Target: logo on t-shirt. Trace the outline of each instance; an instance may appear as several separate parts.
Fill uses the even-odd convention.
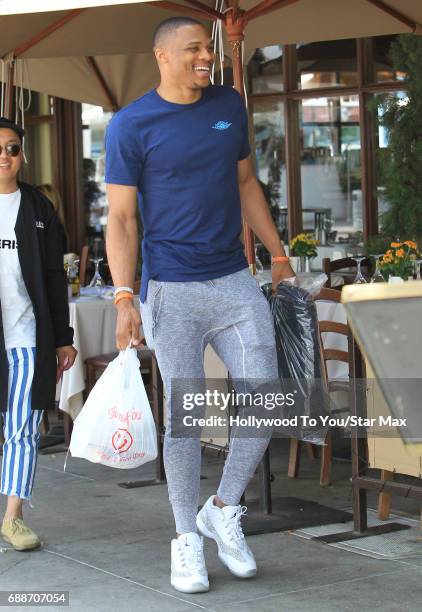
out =
[[[225,121],[218,121],[211,127],[214,129],[221,130],[225,130],[229,128],[229,127],[233,124]]]
[[[42,229],[44,229],[44,223],[41,221],[36,221],[36,227]]]

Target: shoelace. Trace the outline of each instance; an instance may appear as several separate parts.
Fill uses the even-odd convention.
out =
[[[15,532],[25,533],[29,533],[29,529],[24,523],[22,519],[16,519],[18,518],[10,520],[11,524],[11,525]]]
[[[241,525],[241,517],[247,513],[247,506],[239,506],[235,514],[231,517],[226,520],[226,525],[230,540],[239,544],[244,540],[244,536]]]
[[[182,544],[178,546],[181,554],[182,565],[190,569],[197,569],[201,568],[203,564],[202,559],[202,547],[197,547],[193,545]]]

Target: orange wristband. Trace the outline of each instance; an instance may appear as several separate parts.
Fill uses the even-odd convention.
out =
[[[133,294],[132,294],[128,292],[119,292],[116,296],[114,300],[114,304],[116,305],[123,299],[129,299],[133,300]]]
[[[273,264],[274,263],[278,263],[287,262],[289,261],[289,257],[287,256],[272,256],[271,260]]]

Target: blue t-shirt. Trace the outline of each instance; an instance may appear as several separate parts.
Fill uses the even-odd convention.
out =
[[[247,263],[240,240],[241,224],[240,198],[237,174],[237,162],[250,154],[246,108],[240,95],[230,87],[210,86],[203,90],[200,100],[191,104],[177,104],[166,101],[154,89],[115,114],[109,124],[106,133],[106,183],[137,186],[139,206],[144,228],[141,300],[145,301],[149,279],[168,281],[203,281],[233,273],[246,267]]]

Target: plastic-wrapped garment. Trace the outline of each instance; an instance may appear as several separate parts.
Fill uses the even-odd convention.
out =
[[[278,368],[281,385],[285,392],[294,391],[296,399],[294,405],[285,409],[284,416],[290,418],[298,416],[297,426],[288,432],[296,438],[318,444],[324,444],[326,428],[322,426],[321,416],[329,415],[329,399],[319,331],[316,307],[313,299],[320,291],[326,280],[326,276],[322,274],[314,278],[306,280],[296,286],[283,282],[278,285],[277,293],[273,296],[271,283],[261,287],[269,303],[274,321],[278,362]],[[317,421],[311,426],[309,420],[313,418]]]

